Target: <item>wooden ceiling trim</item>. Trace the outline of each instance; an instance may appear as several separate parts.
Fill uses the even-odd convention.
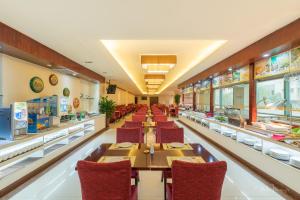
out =
[[[299,45],[300,43],[300,17],[298,19],[291,23],[277,30],[254,43],[241,50],[225,59],[205,70],[196,75],[189,79],[179,84],[178,87],[181,88],[185,87],[185,86],[207,78],[212,75],[223,73],[230,67],[236,68],[244,66],[254,62],[258,60],[262,59],[262,55],[268,53],[272,55],[280,53],[288,50]]]
[[[141,64],[176,64],[177,62],[177,56],[175,55],[142,55],[141,58]]]
[[[67,68],[82,75],[95,80],[103,83],[106,78],[97,73],[77,63],[63,55],[53,50],[31,38],[20,32],[12,28],[1,22],[0,23],[0,42],[7,48],[2,48],[1,51],[2,52],[12,56],[17,57],[32,63],[41,64],[46,67],[50,64],[55,67]]]

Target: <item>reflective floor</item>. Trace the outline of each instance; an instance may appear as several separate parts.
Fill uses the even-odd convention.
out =
[[[122,123],[119,122],[110,129],[81,148],[55,166],[48,170],[42,175],[34,180],[24,188],[4,199],[19,200],[80,200],[81,198],[79,179],[77,173],[74,169],[77,161],[84,158],[102,143],[115,143],[115,127]],[[222,192],[222,199],[227,200],[273,200],[284,199],[277,193],[229,158],[221,152],[216,149],[185,127],[183,126],[185,128],[185,142],[190,143],[200,143],[218,159],[227,161],[228,165],[228,169]],[[160,182],[161,172],[141,171],[141,180],[139,184],[139,200],[163,200],[163,184]],[[149,137],[153,137],[150,134]]]

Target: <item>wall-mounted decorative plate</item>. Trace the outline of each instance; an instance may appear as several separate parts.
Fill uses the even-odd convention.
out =
[[[53,86],[57,85],[58,83],[58,78],[55,74],[51,74],[49,77],[49,83]]]
[[[30,87],[32,91],[36,93],[40,93],[44,88],[44,84],[42,79],[36,76],[32,78],[31,77],[30,83]]]
[[[74,98],[73,101],[73,106],[76,110],[78,108],[80,104],[80,100],[78,98]]]
[[[64,88],[63,90],[63,94],[65,97],[69,97],[70,95],[70,90],[68,88]]]

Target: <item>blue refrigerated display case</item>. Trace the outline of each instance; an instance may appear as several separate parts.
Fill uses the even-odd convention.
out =
[[[12,126],[11,117],[11,108],[0,108],[0,140],[13,140],[14,138],[13,134],[12,133],[11,124]]]

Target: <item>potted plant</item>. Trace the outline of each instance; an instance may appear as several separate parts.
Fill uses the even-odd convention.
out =
[[[110,120],[115,110],[116,106],[115,102],[112,100],[108,99],[107,95],[106,97],[102,97],[99,103],[100,114],[101,113],[106,114],[106,127],[110,126],[109,125]]]
[[[178,106],[180,102],[180,99],[181,95],[179,94],[175,94],[174,99],[175,104]]]

